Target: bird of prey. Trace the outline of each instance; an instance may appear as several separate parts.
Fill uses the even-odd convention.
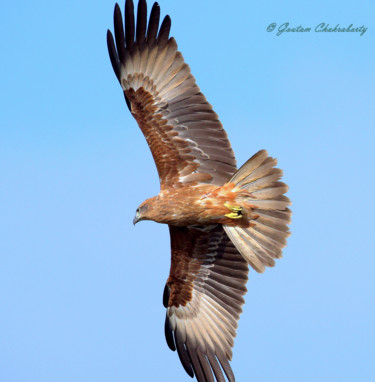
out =
[[[123,91],[128,108],[136,120],[148,143],[156,165],[160,181],[160,193],[142,203],[136,210],[134,224],[142,220],[151,220],[169,225],[171,245],[171,267],[164,291],[163,302],[166,309],[165,334],[168,346],[177,352],[185,371],[200,382],[225,382],[225,376],[231,382],[236,381],[230,363],[236,330],[244,299],[249,265],[258,272],[263,272],[266,266],[274,266],[276,258],[280,258],[289,233],[288,226],[290,220],[289,199],[284,195],[289,188],[281,181],[282,171],[274,166],[278,163],[263,150],[259,151],[237,170],[235,157],[226,133],[216,114],[202,93],[177,47],[175,39],[170,37],[171,19],[167,15],[159,27],[160,7],[156,2],[151,10],[148,22],[146,0],[139,0],[136,19],[132,0],[126,0],[124,23],[119,4],[114,5],[114,37],[108,30],[107,39],[110,58],[114,71]]]

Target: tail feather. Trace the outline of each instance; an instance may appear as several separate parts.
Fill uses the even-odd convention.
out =
[[[246,162],[234,175],[229,182],[234,183],[237,188],[248,191],[251,194],[244,200],[254,206],[251,214],[250,223],[250,227],[246,228],[238,226],[230,226],[224,225],[224,228],[229,237],[241,254],[254,269],[259,272],[263,272],[266,266],[275,266],[275,259],[282,257],[282,248],[285,247],[287,238],[290,234],[288,226],[291,219],[291,212],[288,207],[291,204],[289,198],[284,195],[288,190],[288,186],[284,183],[279,181],[282,175],[282,170],[274,167],[277,163],[276,159],[269,157],[267,151],[261,150]]]
[[[264,188],[281,178],[283,174],[282,170],[281,170],[277,168],[272,168],[269,174],[269,175],[259,179],[252,182],[251,186],[254,191]],[[246,185],[248,183],[241,182],[240,187],[242,186],[242,187]]]
[[[230,181],[236,184],[238,184],[247,177],[247,175],[260,166],[265,160],[268,156],[268,154],[265,150],[261,150],[255,154],[234,174]]]
[[[288,190],[288,186],[282,182],[278,182],[277,185],[257,190],[252,192],[252,195],[257,199],[269,199],[276,198],[280,195],[285,194]]]

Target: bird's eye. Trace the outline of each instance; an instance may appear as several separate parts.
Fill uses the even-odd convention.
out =
[[[139,215],[140,211],[140,208],[137,208],[136,211],[136,215]]]

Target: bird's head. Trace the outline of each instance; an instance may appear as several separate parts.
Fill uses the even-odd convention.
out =
[[[147,200],[141,204],[136,210],[135,217],[134,217],[133,222],[134,226],[137,222],[144,220],[148,220],[147,211],[148,213],[148,207]]]

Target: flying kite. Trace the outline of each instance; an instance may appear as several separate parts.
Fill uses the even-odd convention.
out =
[[[177,351],[181,362],[187,373],[201,382],[225,382],[224,373],[230,382],[236,381],[229,362],[232,358],[232,349],[246,290],[249,265],[258,272],[263,272],[266,266],[275,266],[275,259],[280,258],[289,233],[288,226],[290,220],[289,199],[284,195],[289,188],[281,181],[282,171],[275,167],[277,161],[269,156],[265,150],[259,151],[237,171],[235,157],[226,133],[216,114],[197,85],[173,37],[169,37],[171,20],[167,14],[159,28],[160,6],[154,3],[147,24],[147,6],[145,0],[139,0],[135,22],[133,0],[127,0],[125,4],[125,31],[119,4],[114,5],[114,38],[110,31],[107,32],[107,43],[112,66],[124,93],[126,103],[144,135],[152,153],[160,178],[160,194],[144,201],[137,209],[133,224],[145,219],[169,225],[171,244],[171,267],[164,291],[163,302],[166,309],[165,334],[168,347]]]

